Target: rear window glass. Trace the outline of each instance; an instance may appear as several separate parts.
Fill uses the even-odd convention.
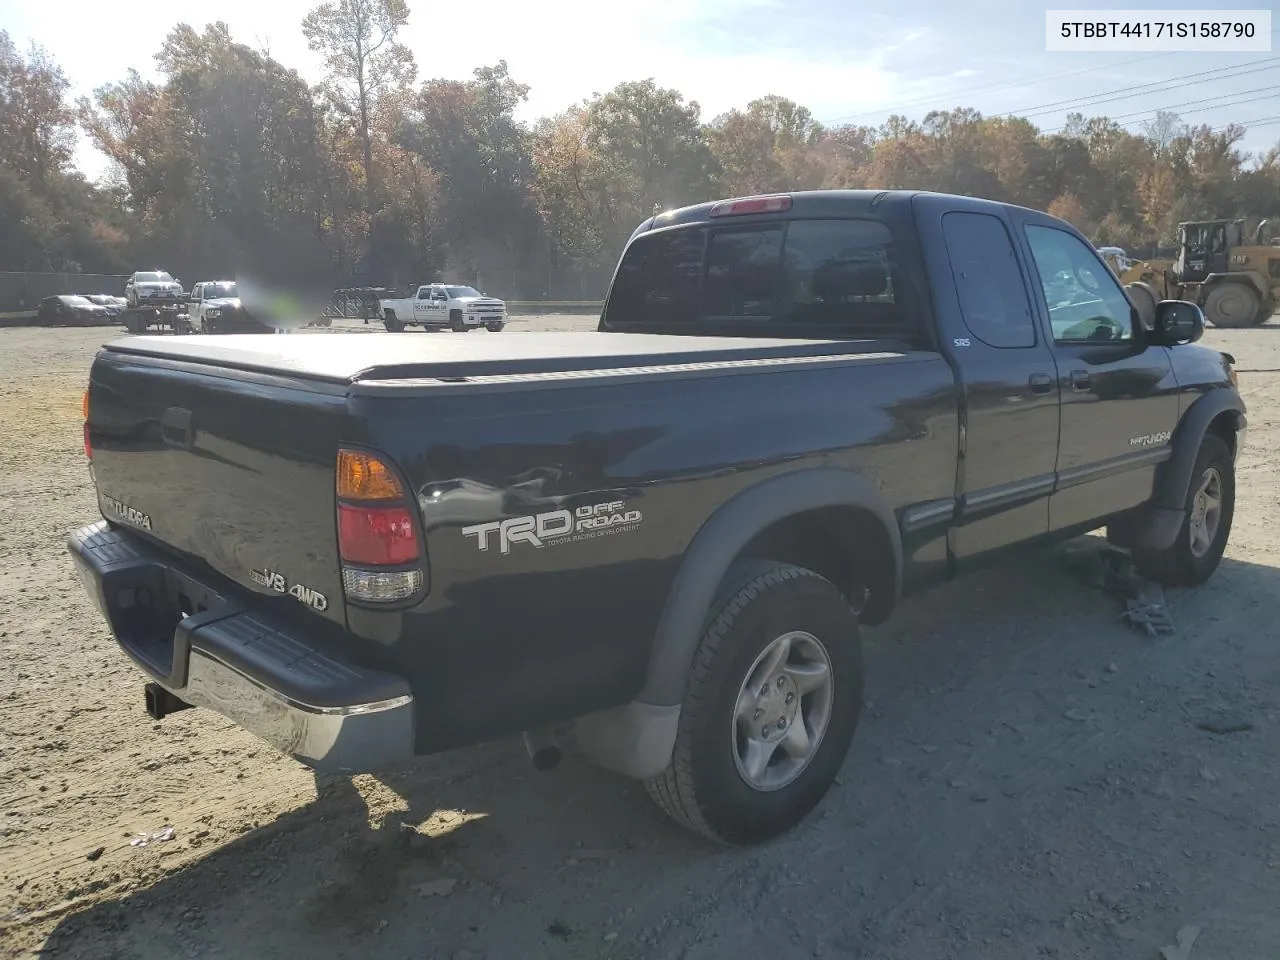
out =
[[[606,308],[605,327],[666,327],[696,323],[710,331],[731,324],[733,333],[759,332],[771,336],[806,336],[900,337],[913,335],[894,289],[895,253],[889,228],[877,220],[804,220],[743,226],[699,226],[678,228],[638,237],[623,256]]]
[[[764,228],[718,231],[711,234],[707,247],[702,313],[708,316],[743,317],[771,317],[777,309],[783,230],[781,224]]]
[[[705,231],[698,229],[682,229],[642,236],[630,245],[618,269],[607,305],[609,323],[625,324],[690,323],[697,317]]]

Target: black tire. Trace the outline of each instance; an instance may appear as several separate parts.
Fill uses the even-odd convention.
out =
[[[492,322],[485,325],[488,332],[501,332],[504,328],[505,324],[501,322]]]
[[[463,319],[461,311],[455,310],[450,312],[449,317],[449,326],[452,331],[460,333],[467,332],[467,328]]]
[[[1203,440],[1194,465],[1186,497],[1184,521],[1173,544],[1164,550],[1135,548],[1132,552],[1135,568],[1148,579],[1170,586],[1191,587],[1205,583],[1217,569],[1228,541],[1233,518],[1235,489],[1234,465],[1230,450],[1220,436],[1208,435]],[[1216,471],[1220,487],[1220,515],[1208,548],[1198,553],[1192,546],[1192,527],[1200,492],[1210,471]]]
[[[1260,326],[1268,322],[1275,313],[1277,308],[1277,303],[1269,299],[1260,302],[1259,310],[1255,319],[1255,325]]]
[[[1255,325],[1261,312],[1261,299],[1253,287],[1244,282],[1231,281],[1215,285],[1206,295],[1204,308],[1205,318],[1217,328],[1240,328]]]
[[[1137,311],[1145,329],[1150,332],[1154,327],[1155,318],[1158,299],[1155,292],[1151,286],[1141,281],[1135,281],[1125,285],[1125,290],[1131,302]]]
[[[812,571],[784,563],[754,561],[731,569],[694,657],[670,765],[663,773],[647,781],[648,793],[662,810],[681,825],[724,845],[760,843],[797,825],[816,807],[828,790],[846,756],[861,710],[863,675],[858,618],[834,584]],[[799,630],[823,647],[830,667],[828,723],[811,756],[789,782],[767,791],[753,787],[738,769],[739,728],[734,719],[739,694],[762,654],[776,639]]]
[[[404,328],[404,324],[398,318],[393,310],[386,310],[384,317],[384,327],[389,332],[401,332]]]

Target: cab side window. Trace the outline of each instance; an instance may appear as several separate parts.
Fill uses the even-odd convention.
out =
[[[1127,342],[1134,338],[1134,311],[1128,298],[1109,271],[1089,247],[1074,235],[1053,227],[1029,225],[1025,228],[1056,343]]]
[[[986,214],[963,212],[951,212],[944,215],[942,225],[954,282],[964,323],[972,335],[988,346],[1007,349],[1033,347],[1036,343],[1035,322],[1025,284],[1008,231],[1000,218]]]

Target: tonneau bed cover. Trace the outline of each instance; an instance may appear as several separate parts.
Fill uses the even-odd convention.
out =
[[[111,352],[345,384],[366,380],[543,373],[681,363],[819,356],[877,350],[875,341],[810,340],[656,335],[586,331],[554,333],[415,335],[388,336],[358,333],[285,336],[244,335],[172,337],[133,337],[106,344]]]

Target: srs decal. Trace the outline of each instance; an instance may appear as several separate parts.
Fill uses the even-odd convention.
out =
[[[479,551],[487,551],[496,544],[500,554],[510,554],[513,545],[522,543],[537,548],[584,540],[632,530],[643,521],[642,511],[627,508],[626,501],[612,501],[577,507],[573,512],[565,509],[466,526],[461,531],[465,537],[475,537]]]
[[[278,593],[291,595],[300,602],[318,611],[325,611],[328,607],[328,601],[326,596],[318,591],[300,584],[295,584],[291,586],[283,575],[270,569],[254,570],[250,571],[253,581]]]

